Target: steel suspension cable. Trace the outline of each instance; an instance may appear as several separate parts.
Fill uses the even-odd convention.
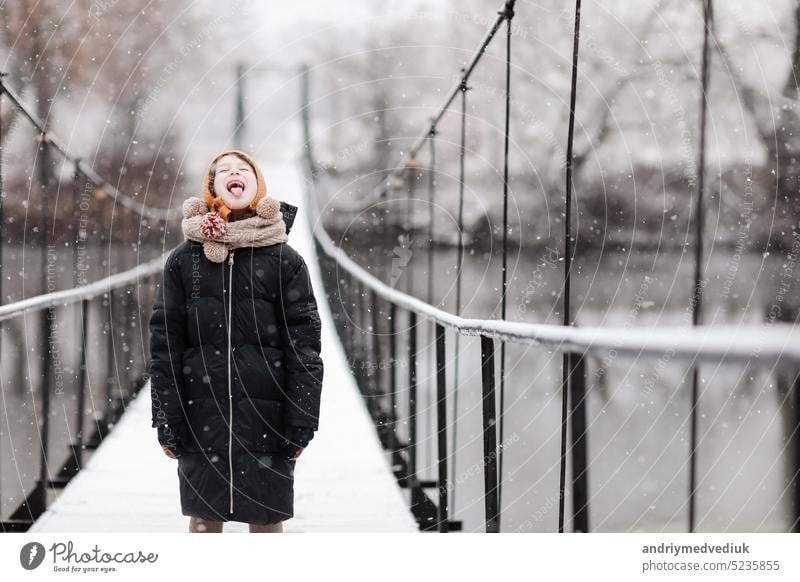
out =
[[[512,34],[511,25],[514,14],[513,3],[507,2],[503,12],[506,22],[506,67],[504,150],[503,199],[502,275],[501,319],[505,320],[507,315],[507,285],[508,223],[508,198],[509,164],[510,102],[511,64],[511,38]],[[505,405],[504,391],[505,385],[506,342],[501,342],[500,361],[500,389],[499,420],[498,483],[498,512],[497,521],[499,530],[502,511],[503,454],[504,450],[503,432]]]
[[[429,246],[428,253],[428,278],[427,301],[429,305],[433,305],[433,301],[435,290],[434,272],[435,262],[434,250],[435,198],[435,182],[436,158],[435,137],[437,133],[435,127],[431,127],[429,131],[429,178],[428,182],[429,198],[428,239]],[[453,440],[453,451],[450,457],[450,461],[449,466],[451,474],[449,482],[453,484],[449,492],[448,507],[448,512],[452,514],[455,506],[455,468],[456,464],[455,449],[455,434]],[[435,336],[435,324],[431,327]]]
[[[462,78],[461,91],[461,121],[460,144],[459,175],[458,237],[457,254],[456,291],[456,303],[455,312],[456,316],[461,316],[461,287],[463,252],[463,212],[465,173],[465,148],[466,126],[466,95],[468,88],[466,82],[466,78]],[[459,370],[460,334],[455,334],[455,356],[453,392],[453,438],[452,442],[453,476],[451,482],[455,482],[455,459],[457,448],[458,404],[459,384]]]
[[[700,324],[702,313],[702,288],[701,279],[703,274],[702,263],[704,253],[703,246],[704,206],[703,202],[705,183],[706,147],[706,135],[708,100],[707,99],[710,73],[710,53],[709,38],[713,23],[713,9],[712,0],[703,0],[703,39],[701,75],[700,116],[700,137],[697,174],[697,191],[695,211],[695,253],[692,324],[694,328]],[[695,494],[697,478],[696,456],[698,423],[697,409],[698,403],[699,365],[695,365],[693,369],[691,399],[689,503],[688,517],[689,523],[689,532],[693,532],[696,520],[696,511]]]
[[[575,114],[577,90],[577,76],[579,52],[581,0],[576,0],[575,7],[571,78],[570,104],[566,158],[565,217],[564,258],[563,325],[567,327],[572,325],[570,305],[570,284],[572,249],[571,217],[572,207],[571,203],[573,192],[572,160],[573,156]],[[558,533],[564,533],[564,514],[566,462],[567,413],[568,407],[568,384],[572,369],[572,359],[566,351],[562,356],[562,386],[561,450],[560,469],[559,502]]]
[[[461,78],[455,82],[425,131],[414,143],[404,158],[375,185],[372,192],[363,198],[350,204],[336,206],[344,211],[358,213],[385,196],[390,188],[389,184],[392,177],[401,178],[408,169],[408,165],[402,160],[414,157],[421,151],[426,141],[431,135],[430,131],[435,129],[447,113],[451,105],[458,95],[462,86],[468,79],[476,68],[501,26],[509,8],[513,9],[516,0],[506,0],[503,9],[499,11],[466,66],[461,69],[462,73]]]
[[[428,220],[427,231],[428,246],[427,255],[428,271],[426,295],[427,304],[433,304],[434,284],[434,246],[433,242],[434,224],[434,208],[435,188],[434,179],[435,157],[435,129],[432,129],[428,139],[429,151],[428,184]],[[434,384],[434,388],[427,391],[430,404],[427,410],[434,411],[438,403],[431,402],[436,389],[435,382],[438,372],[436,359],[431,357],[429,368],[434,371],[428,376]],[[431,345],[436,345],[436,324],[430,323]],[[433,459],[432,453],[428,458]],[[432,445],[432,439],[428,439]]]
[[[182,204],[172,208],[160,208],[148,206],[138,202],[124,195],[115,187],[96,172],[91,166],[80,159],[70,154],[64,145],[50,132],[46,129],[43,121],[25,107],[20,98],[11,88],[6,85],[0,76],[0,89],[14,106],[41,133],[42,147],[51,147],[60,153],[64,159],[77,167],[84,176],[122,206],[140,215],[161,220],[168,220],[178,218],[182,215]]]
[[[430,138],[428,142],[429,148],[429,160],[428,181],[429,203],[428,228],[428,275],[427,302],[432,305],[435,285],[434,278],[434,215],[435,193],[435,166],[436,162],[435,147],[435,138],[436,130],[432,129],[430,133]]]

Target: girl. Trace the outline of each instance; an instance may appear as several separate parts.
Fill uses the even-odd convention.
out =
[[[293,482],[295,462],[317,430],[323,370],[319,316],[306,265],[302,257],[285,242],[297,208],[269,197],[260,167],[245,153],[229,149],[213,158],[204,181],[204,200],[193,196],[184,201],[182,229],[186,239],[168,256],[150,319],[150,369],[153,425],[166,455],[177,459],[182,514],[190,516],[190,532],[221,532],[224,521],[248,522],[250,532],[282,532],[282,521],[293,517]]]

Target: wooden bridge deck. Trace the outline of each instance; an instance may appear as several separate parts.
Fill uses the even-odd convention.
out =
[[[302,181],[299,168],[293,162],[265,162],[272,195],[302,207],[289,241],[306,259],[313,278],[323,324],[322,341],[325,370],[319,431],[297,463],[295,474],[295,517],[283,523],[286,532],[336,531],[387,532],[412,532],[418,529],[406,501],[391,472],[388,457],[383,451],[350,371],[324,298],[322,283],[307,221],[301,201]],[[188,518],[181,514],[178,493],[177,461],[167,458],[161,451],[150,423],[150,389],[148,383],[131,403],[120,421],[85,466],[31,528],[30,532],[167,532],[188,531]],[[229,521],[224,531],[247,532],[247,524]]]

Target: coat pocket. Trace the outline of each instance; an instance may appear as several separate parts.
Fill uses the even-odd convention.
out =
[[[239,445],[248,451],[278,453],[284,441],[283,406],[280,401],[257,398],[245,398],[236,403],[234,417],[234,431]]]
[[[218,401],[212,398],[196,398],[186,402],[186,414],[188,421],[188,425],[182,437],[185,452],[222,452],[226,450],[228,441],[228,408],[227,403]]]

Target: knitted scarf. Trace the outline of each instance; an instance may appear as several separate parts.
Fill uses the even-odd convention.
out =
[[[286,226],[280,208],[280,204],[276,199],[264,196],[256,205],[256,215],[227,223],[215,210],[209,211],[207,203],[203,199],[196,197],[187,198],[183,204],[182,231],[186,239],[203,243],[204,254],[210,260],[219,264],[225,260],[230,249],[245,247],[261,247],[287,242]]]

